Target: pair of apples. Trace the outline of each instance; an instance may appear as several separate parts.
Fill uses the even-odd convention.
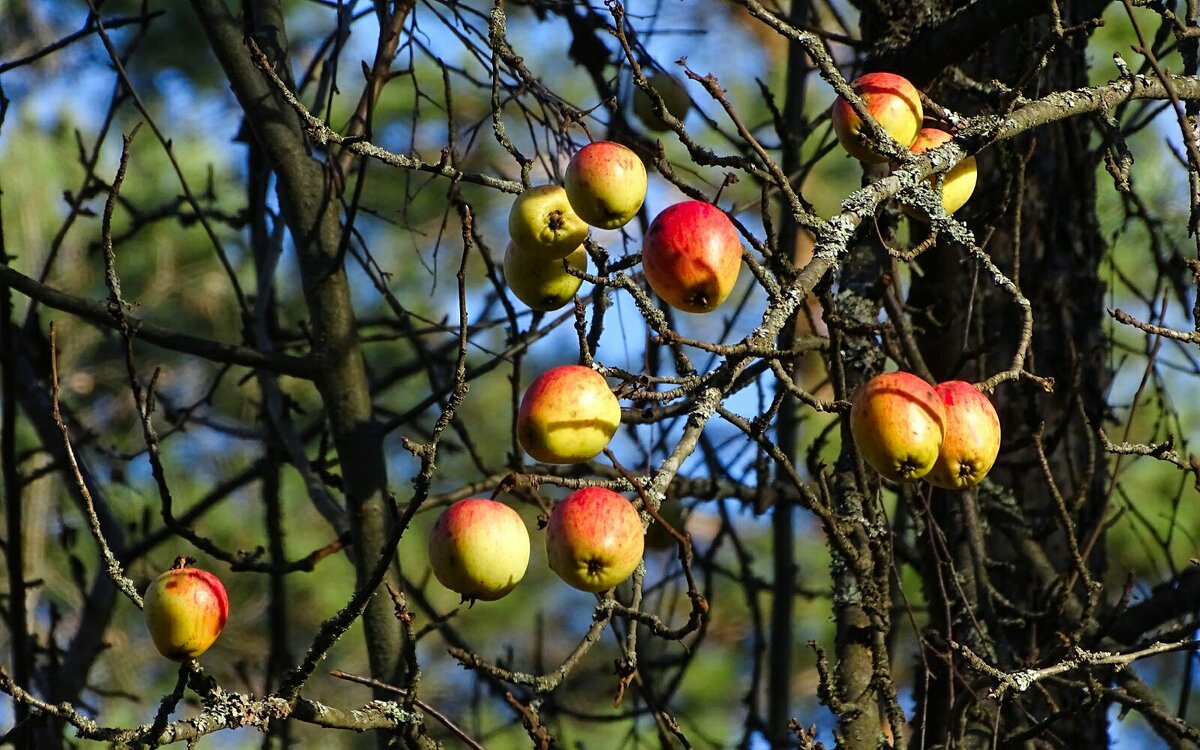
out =
[[[897,142],[918,154],[952,140],[951,134],[936,128],[923,128],[923,109],[919,92],[905,77],[885,72],[864,74],[851,83],[851,88],[862,99],[868,114]],[[831,113],[833,128],[840,144],[847,153],[864,163],[886,163],[890,159],[879,152],[863,131],[863,121],[847,100],[840,96],[834,103]],[[945,173],[942,184],[942,206],[947,214],[952,214],[964,205],[973,193],[977,180],[977,169],[974,157],[967,157]],[[902,203],[901,207],[907,215],[928,222],[925,210]]]
[[[583,243],[591,227],[616,230],[629,222],[641,207],[647,191],[647,174],[641,159],[628,147],[609,141],[599,141],[580,149],[568,164],[563,185],[542,185],[529,188],[518,196],[510,209],[508,224],[510,239],[504,258],[505,277],[511,290],[525,304],[534,310],[552,311],[568,303],[581,286],[581,278],[568,272],[568,267],[580,273],[587,271],[587,255]]]
[[[945,489],[963,489],[978,484],[992,468],[998,455],[1001,439],[1000,420],[990,400],[973,385],[963,381],[948,381],[932,386],[912,373],[892,372],[873,377],[857,393],[851,408],[850,425],[855,443],[864,460],[883,476],[894,481],[910,481],[922,478],[934,486]]]
[[[510,210],[508,224],[510,239],[504,258],[505,277],[510,289],[524,303],[534,310],[549,311],[562,307],[575,295],[582,281],[568,269],[581,273],[587,269],[587,257],[583,242],[590,228],[617,229],[628,223],[642,207],[647,191],[647,175],[641,159],[630,149],[612,141],[598,141],[581,148],[569,162],[562,185],[543,185],[529,188],[516,198]],[[667,207],[652,222],[643,240],[642,260],[645,277],[656,294],[673,307],[691,313],[711,312],[727,298],[739,275],[742,251],[736,228],[723,211],[704,201],[689,200]]]
[[[454,503],[439,516],[426,540],[431,568],[440,583],[472,603],[476,600],[493,601],[509,593],[526,573],[530,552],[530,539],[523,521],[512,507],[488,498],[470,498]],[[597,593],[613,588],[631,575],[643,556],[644,540],[640,514],[626,498],[606,488],[588,487],[571,493],[553,508],[546,527],[545,547],[549,566],[564,582],[582,591]]]

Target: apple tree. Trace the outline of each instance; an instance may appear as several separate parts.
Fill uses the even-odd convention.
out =
[[[82,3],[12,0],[0,6],[0,490],[4,512],[0,733],[14,747],[436,747],[1055,748],[1200,746],[1195,687],[1200,606],[1200,462],[1188,450],[1200,416],[1200,76],[1200,8],[1194,0],[596,0],[376,0],[86,0]],[[223,592],[214,598],[162,597],[177,578]]]

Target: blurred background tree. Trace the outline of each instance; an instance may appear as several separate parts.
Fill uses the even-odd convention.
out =
[[[496,2],[9,0],[0,6],[0,442],[5,527],[0,732],[15,747],[153,746],[196,739],[211,747],[915,747],[1198,747],[1195,626],[1200,609],[1198,466],[1188,449],[1198,420],[1200,156],[1196,138],[1198,11],[1194,1],[1025,0]],[[581,145],[605,138],[633,147],[651,171],[643,212],[621,231],[592,230],[590,274],[573,306],[533,313],[508,292],[502,270],[509,205],[524,186],[556,181]],[[997,466],[980,487],[954,492],[884,481],[860,460],[846,427],[849,400],[868,377],[892,369],[983,384],[1000,411],[1004,437]],[[903,217],[894,198],[945,159],[863,167],[837,147],[827,113],[848,80],[877,69],[907,75],[926,95],[926,120],[957,134],[950,156],[977,155],[981,182],[963,210],[928,224]],[[571,590],[547,570],[540,526],[555,501],[589,483],[615,488],[688,534],[678,542],[651,519],[644,565],[608,599]],[[706,316],[674,312],[645,290],[638,261],[643,232],[659,210],[686,197],[714,201],[739,224],[748,266],[726,304]],[[520,511],[534,540],[529,573],[506,599],[467,606],[430,575],[424,539],[438,513],[457,498],[493,495]],[[595,362],[626,407],[611,454],[566,468],[535,464],[518,445],[512,423],[523,388],[549,366]],[[139,592],[178,555],[191,555],[229,588],[231,620],[213,650],[182,668],[158,656],[121,575]],[[683,118],[633,113],[655,72],[674,76],[691,102]]]

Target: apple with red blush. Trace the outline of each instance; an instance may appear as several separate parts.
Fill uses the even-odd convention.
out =
[[[991,469],[998,456],[1001,440],[1001,428],[998,415],[991,401],[975,386],[964,381],[946,381],[938,384],[934,390],[943,405],[945,433],[936,462],[923,479],[931,484],[942,489],[964,489],[980,483]]]
[[[904,77],[889,72],[873,72],[861,76],[850,83],[850,87],[863,102],[867,113],[880,125],[885,132],[906,149],[913,145],[922,126],[923,110],[919,91]],[[846,99],[839,96],[833,105],[831,113],[833,128],[839,142],[845,151],[853,157],[865,163],[886,163],[890,157],[879,152],[876,145],[869,140],[863,120]]]
[[[613,588],[631,575],[643,557],[644,547],[643,528],[640,515],[631,502],[614,491],[599,487],[587,487],[571,493],[553,508],[547,524],[545,542],[549,566],[565,583],[583,591],[597,593]]]
[[[893,481],[909,481],[921,478],[931,471],[938,458],[945,432],[945,418],[943,400],[932,385],[913,374],[901,371],[881,374],[872,378],[859,389],[852,403],[850,425],[855,445],[865,461],[880,474]]]
[[[222,632],[229,615],[229,603],[225,587],[213,573],[190,566],[195,562],[193,558],[182,556],[176,558],[171,568],[160,575],[147,587],[143,599],[143,612],[149,632],[156,647],[163,656],[178,661],[197,658],[208,650]]]
[[[624,145],[610,141],[596,141],[582,148],[571,158],[564,175],[564,186],[570,205],[576,214],[588,224],[601,229],[616,229],[625,225],[637,214],[645,198],[648,184],[645,166],[636,153]]]
[[[519,442],[525,451],[536,460],[550,464],[569,464],[587,461],[599,454],[608,444],[620,423],[621,412],[619,403],[605,379],[597,371],[578,365],[565,365],[546,370],[533,381],[522,396],[518,412],[516,429]]]
[[[738,277],[742,259],[742,250],[739,235],[731,220],[722,210],[705,201],[689,200],[669,206],[655,217],[643,239],[642,264],[646,279],[653,291],[671,306],[689,313],[705,313],[716,309],[730,294]]]
[[[475,600],[494,601],[506,595],[519,583],[526,571],[530,554],[530,542],[528,532],[519,514],[509,506],[489,498],[468,498],[453,503],[437,519],[427,538],[427,549],[432,571],[442,585],[462,596],[463,600],[473,604]]]

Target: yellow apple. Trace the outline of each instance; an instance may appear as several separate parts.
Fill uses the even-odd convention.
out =
[[[977,169],[975,157],[968,156],[946,172],[942,179],[942,204],[946,214],[952,214],[964,205],[971,196],[977,183]],[[918,154],[942,144],[952,139],[950,133],[934,128],[926,128],[921,130],[915,142],[911,147],[911,151]],[[913,218],[928,222],[928,217],[925,211],[919,208],[902,203],[901,207],[904,213]],[[930,176],[929,183],[934,184],[935,176]]]
[[[573,210],[563,187],[558,185],[543,185],[529,188],[520,194],[514,201],[510,210],[508,224],[510,239],[528,253],[549,260],[561,258],[573,252],[583,241],[589,230],[588,226]]]
[[[531,309],[541,311],[555,310],[569,303],[580,287],[583,280],[567,272],[564,263],[580,272],[587,272],[587,252],[582,244],[572,253],[561,259],[547,260],[535,254],[529,253],[514,243],[508,243],[503,263],[505,279],[509,288],[518,299]]]

